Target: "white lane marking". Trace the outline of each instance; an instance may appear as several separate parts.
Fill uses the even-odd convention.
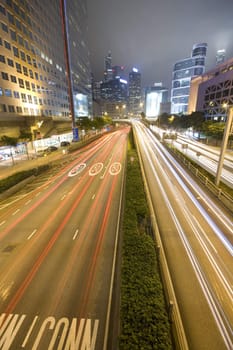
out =
[[[24,348],[30,336],[36,322],[37,322],[38,316],[35,316],[35,317],[30,327],[29,331],[28,331],[23,343],[22,346]]]
[[[44,340],[50,337],[50,340],[47,349],[54,349],[56,344],[56,349],[64,349],[75,350],[79,349],[94,350],[96,347],[96,342],[98,333],[99,323],[99,319],[78,319],[76,318],[70,319],[63,317],[59,319],[55,319],[54,317],[50,316],[43,320],[41,320],[39,316],[35,316],[30,325],[22,343],[21,343],[20,339],[23,333],[23,328],[26,324],[28,316],[24,314],[23,315],[15,314],[0,314],[0,341],[1,349],[7,350],[11,349],[11,346],[14,342],[18,344],[20,348],[27,348],[30,340],[31,345],[29,349],[36,350],[38,349]]]
[[[5,220],[1,222],[0,225],[1,226],[7,222]]]
[[[90,176],[94,176],[101,172],[103,168],[103,163],[99,163],[101,162],[97,163],[96,163],[90,168],[89,173]]]
[[[121,163],[117,162],[115,162],[110,166],[109,173],[112,175],[116,175],[120,173],[121,169]]]
[[[73,235],[73,239],[74,241],[79,233],[79,230],[78,228],[75,232],[74,237]]]
[[[32,233],[29,235],[27,239],[30,240],[28,239],[32,239],[31,238],[37,231],[37,229],[34,229]]]
[[[66,195],[65,193],[61,198],[61,201],[65,199]]]
[[[36,195],[37,198],[41,193],[42,192],[38,192]]]
[[[12,216],[16,215],[20,210],[21,209],[17,209],[13,214],[12,212]]]
[[[68,174],[69,178],[70,177],[74,176],[82,172],[86,167],[86,163],[81,163],[79,164],[72,169]]]
[[[95,193],[92,197],[92,201],[95,197]]]
[[[31,200],[29,200],[24,204],[27,205],[33,200],[29,199]]]

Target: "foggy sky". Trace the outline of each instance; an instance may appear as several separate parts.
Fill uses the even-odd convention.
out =
[[[206,66],[207,71],[215,66],[216,50],[226,48],[226,59],[233,57],[233,0],[87,0],[88,8],[88,24],[89,30],[88,34],[91,64],[95,80],[103,80],[104,58],[111,49],[113,65],[125,65],[128,71],[135,66],[142,72],[142,87],[152,85],[156,82],[162,82],[164,86],[170,89],[171,85],[173,65],[176,61],[190,56],[193,44],[205,42],[208,44]]]

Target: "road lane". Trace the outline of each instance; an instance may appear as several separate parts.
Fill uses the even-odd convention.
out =
[[[0,237],[0,259],[4,260],[4,269],[0,271],[0,325],[0,348],[13,349],[17,346],[27,349],[66,349],[102,349],[108,331],[107,324],[112,270],[119,217],[126,151],[127,135],[127,129],[113,135],[103,147],[96,145],[96,149],[85,158],[85,152],[67,171],[62,177],[57,176],[54,182],[33,199],[28,208],[16,214],[15,222],[8,216],[16,208],[7,207],[0,212],[7,219]],[[16,235],[19,243],[7,256],[3,251],[6,244],[10,245]],[[82,163],[86,164],[82,171],[74,176],[69,176],[70,170]],[[29,199],[23,196],[20,200],[21,206]],[[102,164],[100,172],[98,164]]]
[[[148,130],[140,124],[136,124],[135,128],[145,170],[160,231],[179,305],[190,348],[197,349],[230,349],[232,345],[232,326],[233,322],[232,293],[232,245],[226,237],[232,237],[233,231],[232,220],[219,208],[217,213],[221,213],[221,220],[216,219],[211,207],[213,202],[209,199],[209,211],[202,207],[203,198],[206,200],[207,195],[202,198],[202,192],[189,176],[177,163]]]

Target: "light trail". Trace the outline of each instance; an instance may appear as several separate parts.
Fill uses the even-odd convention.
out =
[[[138,141],[146,158],[145,163],[149,165],[155,180],[161,192],[171,217],[176,227],[178,233],[182,241],[199,282],[220,332],[228,349],[233,348],[232,335],[232,326],[229,318],[231,313],[230,308],[227,314],[222,303],[219,298],[212,283],[212,274],[207,278],[205,270],[202,266],[191,245],[191,240],[195,236],[207,259],[216,279],[219,281],[225,294],[224,298],[227,300],[229,305],[232,300],[232,286],[230,280],[232,281],[232,275],[230,271],[225,269],[224,263],[222,266],[216,260],[218,253],[214,245],[209,239],[193,214],[185,203],[181,204],[184,217],[194,235],[188,240],[177,215],[166,192],[155,167],[155,159],[156,161],[156,166],[161,174],[165,174],[165,169],[160,160],[164,163],[171,174],[199,212],[211,230],[220,240],[225,248],[232,256],[233,252],[231,243],[225,237],[226,232],[232,236],[232,221],[226,216],[221,211],[215,204],[212,209],[213,215],[215,208],[220,216],[221,223],[224,225],[227,231],[223,232],[202,206],[196,198],[196,193],[208,203],[208,207],[212,207],[212,201],[210,202],[207,195],[202,192],[198,187],[183,169],[160,144],[149,130],[135,123],[135,129],[138,135]],[[164,178],[170,190],[174,194],[174,198],[184,201],[182,195],[175,184],[169,180],[170,175],[166,172],[168,176]]]

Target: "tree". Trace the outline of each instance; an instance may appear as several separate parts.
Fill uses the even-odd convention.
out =
[[[21,129],[20,132],[19,139],[23,141],[31,141],[32,139],[32,133],[30,131],[23,129]]]
[[[18,142],[18,138],[10,137],[6,135],[3,135],[1,138],[1,143],[4,145],[14,146],[14,147],[16,146]]]
[[[203,123],[203,130],[206,134],[206,135],[210,136],[219,140],[222,139],[224,131],[225,125],[225,123],[219,122],[217,122],[207,121]]]

